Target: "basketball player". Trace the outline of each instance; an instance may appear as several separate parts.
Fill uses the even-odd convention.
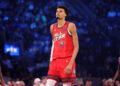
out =
[[[69,11],[67,7],[63,5],[61,5],[57,7],[56,13],[57,23],[53,24],[50,26],[50,30],[52,35],[52,48],[51,53],[50,64],[49,68],[47,81],[46,86],[55,86],[56,84],[59,80],[60,78],[61,82],[62,80],[63,86],[71,86],[75,81],[76,76],[75,69],[75,59],[77,55],[79,48],[78,38],[76,30],[76,28],[75,24],[65,20],[65,19],[68,15]]]

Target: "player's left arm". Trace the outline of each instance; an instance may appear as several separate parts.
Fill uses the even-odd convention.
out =
[[[71,59],[70,63],[72,66],[76,58],[79,48],[79,44],[78,37],[77,33],[76,26],[74,23],[70,23],[69,30],[72,36],[74,48],[73,54]]]
[[[64,73],[66,74],[70,74],[72,71],[72,67],[77,55],[79,48],[78,36],[77,33],[75,24],[71,23],[70,23],[68,28],[72,36],[74,48],[72,57],[67,67],[65,68]]]

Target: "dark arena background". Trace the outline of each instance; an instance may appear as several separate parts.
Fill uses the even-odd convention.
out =
[[[52,43],[52,38],[50,32],[50,25],[56,22],[55,13],[56,13],[56,9],[58,5],[63,4],[67,6],[70,10],[70,16],[66,19],[76,24],[79,41],[79,52],[76,59],[76,75],[77,77],[75,86],[120,86],[119,82],[120,78],[116,79],[118,83],[112,80],[117,70],[118,66],[118,57],[120,57],[120,0],[0,0],[0,60],[1,68],[6,86],[33,86],[35,84],[35,80],[40,81],[41,85],[38,86],[45,86],[47,73],[49,68],[50,55]],[[61,83],[58,85],[61,86]]]

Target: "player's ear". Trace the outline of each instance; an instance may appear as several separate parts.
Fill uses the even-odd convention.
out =
[[[65,17],[67,17],[67,14],[65,12]]]

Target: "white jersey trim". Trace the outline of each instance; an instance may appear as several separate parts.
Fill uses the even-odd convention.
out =
[[[70,36],[72,36],[72,35],[68,28],[67,27],[67,31]]]
[[[52,61],[52,58],[54,46],[54,41],[52,41],[52,45],[51,52],[50,61]]]

